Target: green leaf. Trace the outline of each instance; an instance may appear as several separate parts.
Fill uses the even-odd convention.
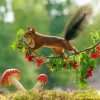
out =
[[[97,41],[100,37],[99,36],[99,32],[96,32],[96,36],[95,34],[96,38]]]
[[[91,32],[88,34],[92,35],[95,33]]]
[[[18,45],[18,41],[16,41],[12,43],[11,47],[14,51],[16,49]]]
[[[25,33],[23,29],[20,29],[17,31],[17,35],[23,35]]]
[[[79,88],[85,89],[89,87],[88,83],[84,80],[81,81],[76,83],[76,87]]]
[[[25,52],[26,50],[26,48],[24,46],[22,49],[22,52]]]

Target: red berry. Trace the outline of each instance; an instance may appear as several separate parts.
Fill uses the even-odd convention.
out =
[[[88,72],[87,76],[85,77],[88,78],[92,76],[92,72]]]
[[[97,47],[98,51],[100,51],[100,47]]]
[[[37,61],[37,63],[43,63],[43,58],[38,58]]]
[[[47,62],[43,62],[44,66],[46,63]]]
[[[35,56],[29,55],[29,51],[27,49],[25,53],[25,58],[27,58],[29,62],[31,62],[37,57]]]
[[[25,53],[25,58],[28,58],[29,54],[28,49]]]
[[[100,50],[100,45],[99,45],[96,47],[99,52]]]
[[[40,63],[36,63],[36,64],[39,68],[41,65]]]
[[[83,78],[78,79],[81,81],[82,79]]]
[[[64,63],[63,68],[66,69],[66,64],[65,65]]]
[[[28,61],[31,62],[37,57],[35,56],[28,56]]]
[[[77,62],[74,62],[73,67],[76,71],[77,70],[78,64]]]
[[[95,69],[92,67],[90,67],[90,71],[93,71]]]
[[[100,51],[96,52],[98,53],[98,56],[100,56]]]
[[[92,76],[92,73],[94,69],[95,68],[91,67],[90,68],[86,76],[86,78],[88,78]]]
[[[98,57],[98,53],[96,52],[94,53],[93,53],[89,56],[92,58],[96,59]]]
[[[38,67],[42,65],[42,64],[46,64],[45,63],[43,58],[38,58],[36,62],[36,64]]]

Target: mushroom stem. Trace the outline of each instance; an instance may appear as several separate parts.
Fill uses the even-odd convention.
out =
[[[33,88],[34,89],[38,89],[42,88],[42,84],[39,80]]]
[[[19,90],[26,91],[26,90],[22,85],[15,77],[11,77],[10,79],[10,83],[16,87],[18,91]]]

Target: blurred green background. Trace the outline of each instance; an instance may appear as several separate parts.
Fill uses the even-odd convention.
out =
[[[6,69],[11,68],[16,68],[20,70],[22,74],[20,81],[26,89],[29,89],[33,87],[36,82],[36,77],[38,74],[43,73],[47,74],[49,78],[48,85],[47,83],[46,88],[50,89],[55,87],[59,87],[66,88],[71,84],[74,83],[74,73],[63,70],[59,72],[51,72],[45,67],[47,66],[43,66],[39,68],[34,65],[34,64],[29,62],[24,58],[24,54],[21,53],[17,51],[13,51],[10,47],[16,36],[16,33],[19,28],[22,28],[26,30],[28,26],[35,26],[36,29],[39,33],[49,35],[58,36],[63,37],[64,33],[63,33],[65,25],[69,22],[76,12],[80,6],[85,5],[87,4],[93,8],[93,15],[91,18],[90,24],[76,39],[71,41],[72,43],[77,49],[82,50],[86,48],[91,45],[90,37],[89,36],[89,32],[96,31],[94,30],[99,31],[100,29],[100,16],[99,12],[100,8],[100,1],[98,0],[0,0],[0,76]],[[39,51],[43,53],[47,54],[51,52],[51,50],[46,48],[44,48]],[[16,89],[12,86],[10,87],[6,87],[11,90],[15,90]],[[98,66],[100,65],[99,60],[98,58],[97,65]]]

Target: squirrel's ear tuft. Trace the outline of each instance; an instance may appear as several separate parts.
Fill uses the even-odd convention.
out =
[[[30,30],[32,28],[29,27],[26,29]]]
[[[36,28],[32,27],[32,31],[34,34],[35,30],[35,29]]]

